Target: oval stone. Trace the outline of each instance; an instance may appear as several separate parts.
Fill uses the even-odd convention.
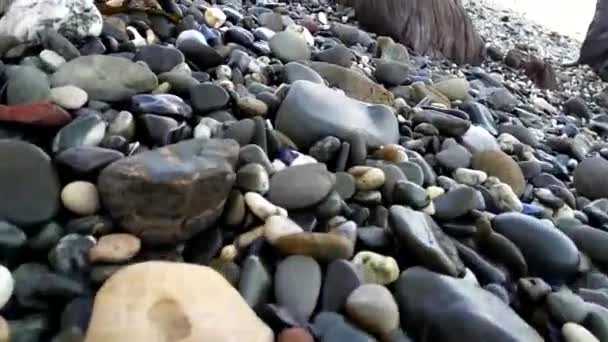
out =
[[[125,267],[111,276],[97,293],[91,319],[86,338],[86,342],[125,341],[225,341],[231,340],[265,342],[273,342],[273,332],[254,313],[231,285],[218,273],[210,268],[191,264],[162,262],[146,262]]]
[[[584,159],[577,167],[574,173],[574,185],[577,191],[588,198],[593,199],[608,197],[608,182],[604,182],[604,175],[608,174],[608,161],[601,157],[595,156]]]
[[[319,264],[313,259],[309,257],[300,255],[294,255],[283,260],[277,267],[274,279],[275,283],[274,287],[275,291],[275,295],[278,303],[288,309],[296,318],[307,320],[315,308],[320,291],[321,285],[321,270]]]
[[[469,342],[483,342],[487,341],[500,342],[539,342],[543,341],[539,334],[522,319],[511,308],[495,295],[466,280],[442,275],[420,267],[413,267],[402,273],[396,284],[396,297],[399,307],[402,326],[416,341]]]
[[[0,217],[19,225],[31,225],[45,222],[54,216],[59,208],[59,202],[60,184],[50,158],[44,151],[36,146],[26,142],[15,140],[0,140],[0,160],[2,160],[2,167],[0,167]]]
[[[550,224],[530,216],[518,213],[503,213],[493,218],[493,227],[496,232],[503,235],[517,245],[521,251],[528,265],[530,275],[540,277],[550,283],[563,283],[576,274],[579,262],[579,252],[574,242],[559,230]]]
[[[348,259],[352,256],[354,249],[354,243],[345,237],[328,233],[314,233],[304,232],[284,236],[277,239],[273,245],[282,253],[292,255],[297,254],[310,256],[316,259],[323,260]]]
[[[335,176],[328,172],[324,164],[317,163],[294,166],[286,169],[274,174],[270,180],[270,189],[268,193],[268,199],[273,203],[287,209],[298,209],[310,206],[318,203],[326,197],[333,188],[335,181]]]

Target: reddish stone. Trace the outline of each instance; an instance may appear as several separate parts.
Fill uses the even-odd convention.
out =
[[[12,106],[0,105],[0,122],[10,122],[35,125],[50,126],[62,126],[71,121],[71,117],[69,113],[58,106],[46,101],[40,101],[32,103]]]
[[[305,16],[301,23],[312,35],[316,35],[320,30],[320,26],[312,16]]]
[[[557,89],[558,85],[557,80],[557,76],[555,70],[551,64],[546,60],[542,60],[536,57],[532,56],[529,61],[526,62],[525,67],[525,72],[528,77],[540,88],[545,89]]]
[[[279,334],[277,338],[277,342],[314,342],[314,339],[308,331],[304,329],[300,328],[289,328],[284,330]]]

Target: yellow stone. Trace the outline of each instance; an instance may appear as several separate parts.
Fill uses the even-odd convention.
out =
[[[220,274],[208,267],[182,263],[158,262],[154,261],[136,264],[121,269],[107,280],[96,295],[93,311],[85,342],[198,342],[202,341],[225,342],[241,341],[256,342],[272,342],[274,338],[272,330],[261,321],[238,293]]]

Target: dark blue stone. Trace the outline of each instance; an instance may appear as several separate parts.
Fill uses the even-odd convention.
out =
[[[199,32],[201,32],[206,39],[208,44],[213,47],[219,45],[221,45],[222,41],[221,34],[219,31],[210,28],[204,24],[202,24],[199,28]]]
[[[526,203],[522,203],[523,207],[522,213],[526,215],[537,217],[542,213],[542,209],[534,205],[528,204]]]
[[[249,31],[244,28],[238,26],[234,26],[228,30],[225,34],[224,38],[225,38],[226,42],[233,42],[243,46],[248,47],[252,45],[255,39],[254,35]]]
[[[277,157],[287,165],[289,166],[298,156],[298,153],[290,149],[286,148],[280,148],[277,152]]]

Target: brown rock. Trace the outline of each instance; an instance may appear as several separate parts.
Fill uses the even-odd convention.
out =
[[[510,186],[515,193],[519,196],[523,194],[526,183],[520,167],[511,157],[502,151],[494,150],[487,150],[474,154],[472,162],[472,168],[486,172],[488,176],[494,176]]]
[[[399,313],[397,304],[393,296],[387,288],[381,285],[375,284],[364,284],[353,291],[346,300],[345,309],[351,319],[368,332],[382,336],[386,336],[399,326]]]
[[[103,205],[125,230],[139,237],[146,243],[172,243],[190,238],[195,234],[213,225],[222,213],[223,207],[236,177],[234,169],[238,156],[239,146],[235,141],[214,139],[208,141],[193,139],[118,160],[104,169],[99,176],[98,187]]]
[[[390,105],[394,97],[392,93],[374,82],[362,73],[351,69],[346,68],[333,64],[322,62],[312,62],[310,66],[325,79],[327,80],[330,86],[339,88],[343,90],[347,96],[366,102],[373,103]]]
[[[277,342],[314,342],[314,339],[308,331],[302,328],[289,328],[284,330],[279,334],[277,338]]]
[[[399,163],[403,162],[408,161],[407,155],[403,146],[396,144],[387,144],[389,145],[384,145],[374,152],[374,157],[380,159],[388,161],[395,163]]]
[[[426,98],[427,98],[433,103],[438,103],[443,105],[450,109],[451,103],[447,97],[432,86],[429,86],[421,82],[416,82],[411,86],[412,90],[413,99],[419,102]]]
[[[360,24],[369,30],[380,35],[390,36],[401,43],[424,55],[439,57],[443,56],[460,64],[480,64],[482,60],[484,43],[477,32],[459,0],[373,0],[347,0],[355,9],[356,17]]]
[[[532,56],[525,64],[525,72],[529,79],[533,81],[539,88],[546,89],[557,89],[558,87],[556,72],[551,63],[547,60],[542,60],[536,57]]]
[[[98,262],[119,263],[128,261],[138,253],[141,247],[141,240],[132,234],[116,233],[118,234],[111,234],[103,236],[99,239],[97,243],[89,252],[89,258],[91,262]]]
[[[109,278],[97,293],[85,342],[176,342],[197,342],[204,341],[225,342],[234,341],[273,342],[273,331],[261,321],[233,287],[220,275],[208,267],[189,264],[161,262],[146,262],[125,267]]]
[[[504,63],[508,66],[512,68],[519,69],[523,67],[524,66],[527,59],[527,54],[521,51],[516,49],[512,49],[507,52],[507,54],[504,59]]]
[[[0,342],[9,342],[10,340],[10,328],[7,321],[1,316],[0,317]]]
[[[315,233],[305,232],[284,236],[276,240],[273,245],[280,251],[285,254],[294,255],[306,255],[316,259],[325,260],[344,259],[348,259],[352,257],[354,249],[353,243],[347,238],[337,235],[326,233]]]

